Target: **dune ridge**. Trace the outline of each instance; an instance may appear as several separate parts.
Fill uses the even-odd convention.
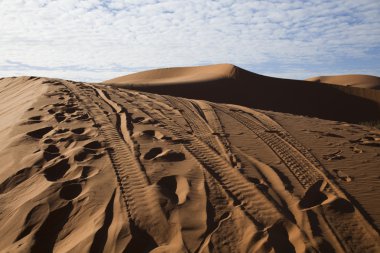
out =
[[[182,83],[189,83],[210,81],[214,81],[224,79],[236,78],[238,72],[238,68],[231,64],[215,64],[217,65],[212,65],[193,67],[178,67],[158,69],[144,71],[124,76],[119,77],[105,81],[105,83],[125,83],[143,85],[175,84]]]
[[[221,103],[236,104],[253,108],[316,117],[325,119],[338,120],[355,123],[380,119],[380,90],[330,84],[311,85],[310,81],[293,80],[269,77],[250,72],[230,64],[215,65],[186,68],[170,68],[145,71],[105,81],[104,84],[120,88],[132,89],[166,95],[205,100]]]
[[[26,93],[30,102],[22,106],[9,100],[0,104],[1,117],[16,109],[23,111],[8,127],[13,129],[1,138],[10,140],[9,145],[0,152],[0,158],[3,162],[0,171],[0,231],[4,232],[0,240],[0,248],[5,252],[233,252],[374,252],[380,251],[379,239],[380,211],[374,200],[380,192],[376,176],[379,162],[380,131],[363,126],[259,110],[236,105],[162,95],[104,85],[43,78],[24,77],[0,80],[1,95],[12,93],[23,102]]]
[[[380,88],[380,77],[368,75],[356,75],[350,74],[352,75],[346,75],[326,76],[322,76],[312,77],[305,80],[309,81],[321,83],[326,83],[339,85],[351,87],[363,88],[379,90]]]

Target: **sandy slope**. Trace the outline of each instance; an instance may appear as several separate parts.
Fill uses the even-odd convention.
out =
[[[155,93],[195,99],[201,99],[216,102],[236,104],[254,108],[316,117],[326,119],[338,120],[356,123],[366,121],[376,120],[380,118],[380,90],[368,89],[329,84],[313,85],[308,81],[292,80],[276,78],[259,75],[229,64],[221,64],[217,65],[181,68],[171,68],[146,71],[109,80],[103,83],[116,87],[120,87]]]
[[[322,76],[314,77],[306,79],[307,81],[311,81],[315,82],[324,83],[334,84],[351,87],[356,87],[360,88],[373,89],[379,90],[380,88],[380,77],[373,76],[367,75],[339,75],[335,76]]]
[[[2,141],[2,145],[0,146],[0,150],[6,147],[8,143],[9,139],[7,137],[12,128],[13,125],[17,124],[20,118],[35,101],[34,101],[37,97],[45,92],[47,86],[42,85],[38,82],[34,82],[32,78],[26,77],[21,77],[16,79],[12,79],[0,80],[0,113],[1,117],[0,132],[0,138]]]
[[[149,85],[172,84],[185,83],[203,82],[208,81],[214,81],[228,78],[232,78],[236,77],[237,71],[236,73],[237,68],[233,65],[229,64],[215,64],[217,65],[212,65],[197,67],[178,67],[161,69],[157,69],[140,72],[116,78],[106,81],[106,83],[126,83],[142,85],[146,84]]]
[[[265,111],[259,111],[243,107],[159,95],[98,85],[48,79],[26,77],[0,80],[1,94],[28,94],[28,101],[24,98],[10,100],[0,104],[1,121],[13,130],[1,135],[1,141],[10,139],[10,144],[0,152],[1,166],[0,173],[0,248],[4,252],[265,252],[376,252],[380,251],[378,228],[380,221],[380,210],[375,201],[380,193],[377,167],[380,162],[380,133],[366,127]],[[6,116],[15,109],[22,111],[10,122]]]

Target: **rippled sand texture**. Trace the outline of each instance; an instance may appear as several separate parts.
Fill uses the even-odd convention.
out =
[[[6,252],[241,252],[380,252],[378,228],[380,221],[380,209],[376,202],[380,192],[378,170],[380,162],[380,132],[363,126],[300,116],[252,109],[238,105],[232,105],[161,95],[97,84],[81,83],[55,79],[22,77],[0,79],[1,141],[7,144],[0,148],[0,172],[0,249]]]

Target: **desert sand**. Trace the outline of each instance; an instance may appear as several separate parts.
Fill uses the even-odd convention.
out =
[[[140,90],[148,92],[223,103],[237,104],[252,108],[303,115],[325,119],[345,121],[358,123],[378,119],[380,114],[380,90],[362,88],[322,83],[317,85],[313,82],[269,77],[250,72],[230,64],[217,64],[217,65],[193,67],[157,69],[124,76],[103,82],[114,87]]]
[[[110,80],[105,81],[105,83],[132,84],[138,84],[139,86],[146,85],[151,86],[155,85],[172,84],[177,85],[183,83],[195,83],[220,80],[232,78],[236,77],[238,69],[236,66],[229,64],[217,64],[215,65],[211,65],[192,67],[177,67],[160,69],[156,69],[145,71],[139,72],[125,76],[118,77]]]
[[[375,76],[365,75],[339,75],[335,76],[324,76],[312,77],[305,80],[310,81],[322,83],[326,83],[339,85],[351,87],[365,88],[370,89],[374,89],[379,90],[380,88],[380,78]]]
[[[309,82],[271,78],[247,72],[232,65],[222,65],[204,67],[178,68],[143,72],[97,84],[35,77],[0,78],[0,139],[1,143],[0,192],[0,252],[260,252],[379,252],[380,206],[377,202],[380,191],[380,130],[352,123],[366,118],[353,111],[340,116],[340,102],[347,106],[346,111],[355,108],[372,119],[379,118],[376,97],[365,98],[350,94],[330,84],[313,85]],[[311,98],[310,91],[326,97],[326,106],[304,98]],[[330,113],[322,111],[332,105]],[[270,91],[272,96],[262,97]],[[277,86],[281,94],[274,91]]]

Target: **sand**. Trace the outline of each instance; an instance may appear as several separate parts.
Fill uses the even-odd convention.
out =
[[[379,90],[380,88],[380,78],[375,76],[365,75],[338,75],[336,76],[322,76],[314,77],[306,79],[308,81],[316,82],[321,83],[326,83],[340,85],[349,87],[353,87],[371,89]]]
[[[0,151],[1,166],[0,171],[0,252],[258,252],[379,252],[380,207],[376,201],[380,193],[378,167],[380,163],[380,131],[369,127],[337,121],[245,107],[244,103],[224,104],[214,100],[217,90],[208,90],[209,100],[190,99],[144,92],[110,85],[83,83],[64,80],[30,77],[0,79],[0,114],[2,126],[0,141],[5,144]],[[220,65],[206,76],[207,84],[240,79],[241,75],[233,65]],[[191,82],[170,84],[180,90],[187,85],[205,85],[202,74],[192,76],[193,68],[180,69],[177,79],[190,78]],[[173,80],[170,76],[162,74],[166,79]],[[158,88],[163,82],[157,80]]]
[[[377,120],[380,114],[380,90],[321,83],[320,85],[314,85],[309,81],[293,80],[269,77],[250,72],[230,64],[218,64],[218,65],[178,68],[172,68],[152,70],[120,77],[103,82],[114,87],[132,89],[148,92],[223,103],[237,104],[252,108],[282,112],[321,118],[323,119],[336,120],[356,123]]]
[[[179,67],[159,69],[155,69],[136,73],[125,76],[118,77],[110,80],[105,81],[105,83],[124,83],[142,85],[146,84],[150,86],[155,85],[166,84],[191,83],[203,82],[208,81],[215,81],[228,78],[235,78],[237,74],[237,69],[234,65],[228,64],[215,64],[217,65],[212,65],[192,67]]]

